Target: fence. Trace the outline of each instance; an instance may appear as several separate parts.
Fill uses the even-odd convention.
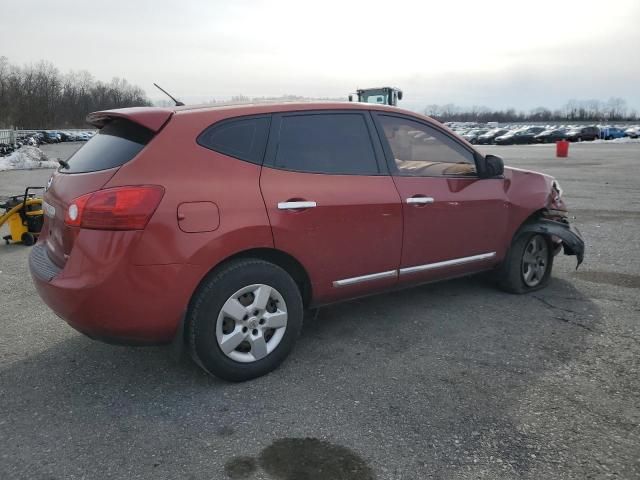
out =
[[[15,137],[14,130],[0,130],[0,145],[13,145],[15,142]]]

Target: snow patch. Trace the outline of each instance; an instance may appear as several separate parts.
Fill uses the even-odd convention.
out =
[[[59,165],[57,161],[49,160],[46,154],[38,148],[33,146],[22,146],[19,150],[15,151],[8,156],[0,158],[0,171],[13,170],[52,168],[57,168]]]

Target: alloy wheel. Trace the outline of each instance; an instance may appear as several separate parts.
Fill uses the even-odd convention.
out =
[[[549,252],[547,241],[542,235],[533,235],[525,247],[522,259],[522,266],[521,270],[524,283],[530,287],[535,287],[539,285],[544,278],[548,268]]]

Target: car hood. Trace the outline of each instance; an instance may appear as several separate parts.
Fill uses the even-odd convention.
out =
[[[506,166],[504,168],[504,176],[507,180],[511,180],[512,184],[517,183],[519,184],[524,182],[528,183],[531,182],[546,185],[547,192],[551,192],[552,183],[556,180],[553,176],[543,173],[531,170],[517,168]]]
[[[553,185],[555,178],[546,174],[534,171],[505,166],[504,171],[504,177],[507,181],[505,187],[507,191],[511,190],[511,198],[518,198],[520,203],[536,209],[547,208],[562,210],[566,210],[566,206],[561,198],[554,194]]]
[[[555,179],[550,175],[543,173],[531,170],[524,169],[508,166],[504,166],[505,175],[506,177],[508,172],[509,177],[518,176],[525,176],[532,175],[536,176],[543,177],[552,181]]]

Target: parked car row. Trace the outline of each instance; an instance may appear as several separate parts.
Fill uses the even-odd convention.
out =
[[[538,126],[516,125],[490,128],[461,126],[454,124],[448,125],[458,134],[473,144],[486,145],[490,144],[503,145],[547,143],[554,143],[560,140],[566,140],[571,142],[592,141],[597,139],[612,140],[625,137],[634,138],[640,138],[640,126],[622,127],[605,125],[597,126]]]
[[[55,143],[75,141],[88,141],[96,133],[92,131],[62,131],[49,130],[36,132],[32,135],[39,139],[39,143]]]
[[[36,146],[44,144],[48,144],[64,142],[81,141],[87,141],[91,139],[96,131],[60,131],[50,130],[34,131],[30,130],[22,131],[10,131],[11,135],[15,135],[11,141],[7,131],[3,131],[8,135],[4,135],[0,141],[0,156],[6,156],[25,145]]]

